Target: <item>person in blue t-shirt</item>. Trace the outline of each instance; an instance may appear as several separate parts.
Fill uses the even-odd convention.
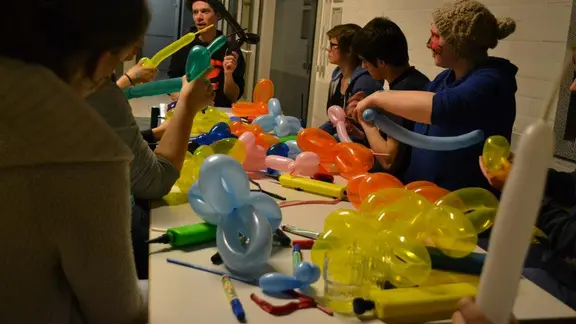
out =
[[[493,135],[501,135],[510,140],[516,113],[515,93],[518,89],[515,78],[517,67],[505,59],[488,56],[488,50],[496,47],[498,42],[514,32],[516,24],[512,19],[498,19],[481,3],[471,0],[460,0],[434,11],[430,38],[426,46],[431,49],[436,66],[446,68],[422,91],[390,91],[374,94],[359,102],[354,112],[355,119],[361,118],[363,111],[370,107],[377,107],[396,115],[416,122],[415,132],[420,134],[443,137],[460,135],[479,129],[483,131],[486,137]],[[413,148],[409,166],[402,180],[407,183],[418,180],[427,180],[449,190],[454,190],[467,187],[480,187],[492,189],[478,167],[477,160],[482,151],[483,142],[470,147],[453,151],[444,152]]]

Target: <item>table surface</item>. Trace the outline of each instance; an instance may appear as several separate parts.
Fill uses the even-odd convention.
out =
[[[225,267],[212,265],[209,258],[216,252],[215,243],[184,250],[172,250],[161,245],[150,245],[149,324],[230,323],[237,323],[221,286],[221,277],[216,275],[168,263],[165,259],[170,258],[211,268],[226,271]],[[234,286],[246,312],[248,323],[306,323],[361,323],[359,319],[337,315],[330,317],[316,309],[300,310],[288,316],[276,317],[266,313],[250,300],[251,292],[263,297],[260,288],[235,281]],[[522,278],[513,313],[520,319],[542,319],[576,317],[576,312],[571,309],[526,279]],[[186,194],[180,193],[176,187],[166,201],[156,202],[151,212],[151,228],[168,228],[192,224],[201,221],[188,204]],[[342,208],[354,208],[347,202],[341,202],[336,205],[308,205],[283,208],[283,223],[318,231],[322,231],[324,219],[331,211]],[[288,201],[329,199],[306,193],[284,188],[272,179],[261,179],[260,183],[264,189],[286,197]],[[284,249],[273,250],[266,272],[276,271],[284,273],[291,273],[292,269],[291,249]],[[313,286],[321,296],[323,287],[322,280]],[[276,300],[270,296],[265,298],[273,303],[282,304],[287,300]],[[310,256],[309,251],[303,251],[304,260],[309,260]],[[162,234],[151,229],[150,237]],[[382,323],[375,319],[373,323]]]

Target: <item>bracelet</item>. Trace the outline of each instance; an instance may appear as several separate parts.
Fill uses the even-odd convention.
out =
[[[126,73],[124,75],[126,76],[132,86],[135,86],[135,84],[130,76]]]

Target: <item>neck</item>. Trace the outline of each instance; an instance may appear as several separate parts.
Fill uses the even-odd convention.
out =
[[[455,74],[455,79],[457,80],[461,78],[471,71],[473,69],[479,64],[488,58],[487,56],[475,60],[463,59],[458,60],[457,62],[452,68]]]
[[[344,79],[349,79],[356,68],[357,67],[354,67],[350,64],[344,64],[340,66],[339,67]]]
[[[396,67],[389,66],[388,68],[384,73],[385,79],[389,84],[392,83],[405,72],[412,67],[408,64],[402,66]]]
[[[203,42],[206,43],[210,43],[216,38],[217,34],[217,32],[215,28],[211,28],[211,29],[206,31],[199,35],[199,39]]]

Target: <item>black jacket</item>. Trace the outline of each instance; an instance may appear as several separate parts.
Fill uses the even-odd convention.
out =
[[[213,54],[211,58],[211,63],[214,68],[210,74],[209,77],[216,93],[215,101],[214,105],[217,107],[231,107],[233,102],[224,94],[224,82],[223,61],[227,53],[230,42],[228,46],[224,46]],[[203,43],[198,36],[193,42],[181,49],[179,51],[172,55],[169,67],[168,73],[167,73],[170,78],[178,78],[185,75],[185,67],[189,52],[195,45],[206,46],[210,44]],[[237,67],[233,74],[234,81],[238,86],[240,90],[239,96],[236,100],[240,98],[243,94],[245,85],[244,75],[245,71],[245,61],[241,51],[238,51],[238,62]],[[194,27],[190,27],[189,32],[196,32],[198,28]],[[222,35],[221,31],[217,31],[217,37]]]

